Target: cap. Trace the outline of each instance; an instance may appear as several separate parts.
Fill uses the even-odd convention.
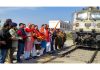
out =
[[[13,22],[12,21],[11,26],[16,27],[17,25],[17,23]]]

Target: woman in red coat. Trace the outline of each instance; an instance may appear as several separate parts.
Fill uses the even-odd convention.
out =
[[[29,24],[28,27],[25,28],[25,29],[27,36],[26,42],[25,45],[25,59],[29,59],[30,57],[30,56],[33,46],[34,39],[32,33],[32,24]]]

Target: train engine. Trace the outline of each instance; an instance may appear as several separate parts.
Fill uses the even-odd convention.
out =
[[[74,13],[73,26],[73,33],[74,43],[78,46],[93,47],[94,47],[94,48],[98,46],[99,48],[100,42],[100,12],[99,7],[89,7],[85,8],[82,8],[84,9],[78,12],[76,12]]]

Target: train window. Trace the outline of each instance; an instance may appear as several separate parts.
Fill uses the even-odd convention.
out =
[[[61,29],[62,27],[62,22],[60,25]]]
[[[88,18],[88,14],[86,13],[78,13],[77,15],[77,19],[82,20],[84,20]]]
[[[65,24],[64,23],[63,28],[65,28]]]
[[[91,19],[100,20],[100,13],[91,13]]]

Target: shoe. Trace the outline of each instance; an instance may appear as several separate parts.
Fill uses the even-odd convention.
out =
[[[21,59],[20,61],[17,61],[17,63],[22,63]]]
[[[38,54],[37,57],[38,55],[38,57],[42,55]]]
[[[39,57],[38,56],[34,56],[31,58],[35,59]]]
[[[25,58],[25,60],[29,60],[31,58]]]

